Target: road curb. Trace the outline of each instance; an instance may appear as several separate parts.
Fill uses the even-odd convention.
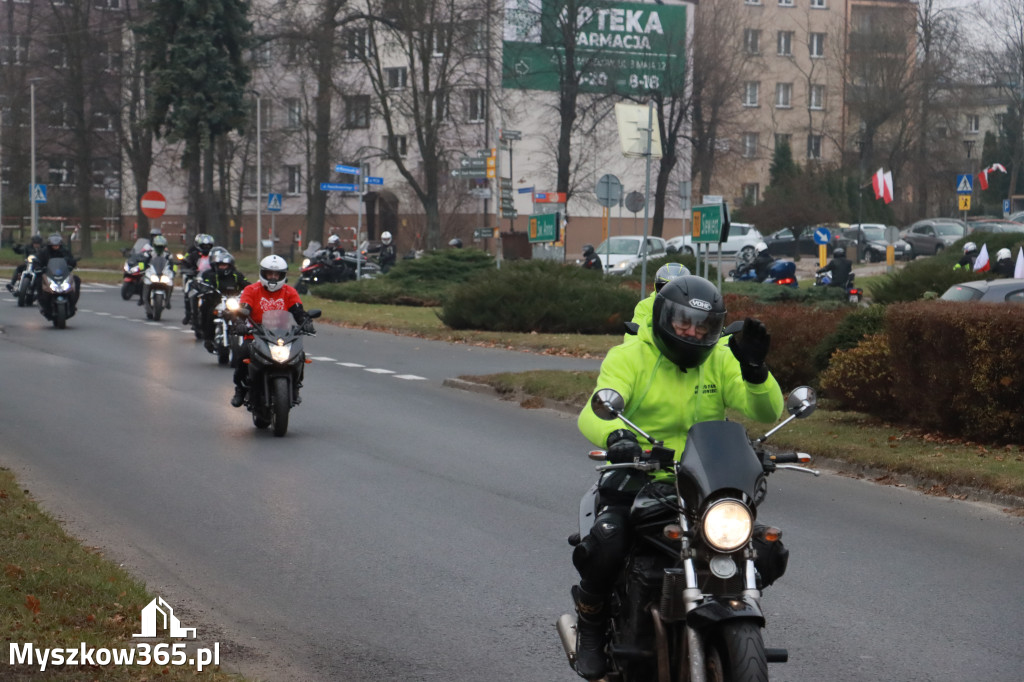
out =
[[[516,402],[525,409],[537,409],[541,408],[552,409],[563,413],[577,415],[580,411],[580,407],[570,403],[548,399],[521,393],[503,393],[487,384],[473,382],[458,378],[447,378],[441,383],[445,386],[491,396],[505,401]]]

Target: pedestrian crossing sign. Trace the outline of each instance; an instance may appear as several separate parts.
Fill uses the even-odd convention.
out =
[[[268,195],[267,211],[282,211],[282,195],[278,193],[273,193]]]
[[[33,189],[32,198],[34,203],[47,203],[47,185],[43,184],[35,184]]]
[[[961,174],[957,176],[957,187],[956,192],[959,194],[972,194],[973,189],[972,176],[969,174]]]

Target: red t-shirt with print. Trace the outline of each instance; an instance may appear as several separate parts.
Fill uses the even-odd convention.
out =
[[[301,304],[301,299],[295,288],[286,284],[274,292],[267,291],[260,281],[247,286],[240,295],[240,303],[248,305],[251,309],[250,319],[257,324],[262,323],[263,313],[268,310],[288,310],[297,304]]]

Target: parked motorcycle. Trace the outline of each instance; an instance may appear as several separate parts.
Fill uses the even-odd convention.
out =
[[[250,357],[243,361],[248,364],[249,378],[249,388],[244,404],[251,413],[254,425],[261,429],[271,427],[275,436],[282,437],[287,432],[290,408],[299,403],[299,390],[303,376],[304,364],[312,362],[306,358],[303,348],[302,337],[313,333],[296,324],[291,313],[284,310],[268,310],[263,313],[261,325],[250,321],[252,338]],[[310,318],[319,318],[322,312],[316,309],[308,311]]]
[[[844,286],[845,296],[850,303],[857,304],[861,303],[863,296],[863,290],[854,286],[855,273],[850,273]],[[832,280],[829,272],[823,273],[816,273],[815,283],[815,287],[832,285]]]
[[[794,261],[775,260],[769,268],[768,276],[762,283],[793,287],[795,288],[799,286],[796,274],[796,267]],[[735,281],[758,281],[755,268],[747,265],[730,271],[729,276]]]
[[[174,271],[170,260],[165,256],[152,256],[143,278],[142,298],[147,318],[158,321],[160,320],[165,307],[169,308],[173,289]]]
[[[61,258],[50,258],[43,273],[38,299],[40,310],[46,316],[45,310],[49,310],[48,318],[55,328],[62,329],[66,328],[66,321],[76,313],[76,307],[72,301],[75,291],[75,281],[70,268],[65,259]]]
[[[359,257],[352,253],[346,252],[342,259],[342,264],[331,263],[321,256],[322,252],[318,252],[303,260],[299,279],[296,284],[297,291],[301,294],[306,294],[311,286],[324,283],[331,283],[357,280],[357,272],[360,279],[371,279],[380,274],[381,270],[377,263],[367,260],[365,256]]]
[[[13,289],[13,293],[17,300],[18,307],[23,307],[30,306],[35,302],[37,277],[38,278],[40,274],[35,265],[36,261],[36,255],[28,255],[25,260],[25,267],[16,285]]]
[[[767,663],[788,661],[786,649],[766,649],[763,640],[765,617],[760,605],[762,585],[754,563],[755,555],[782,537],[779,529],[754,524],[759,506],[768,491],[766,476],[780,468],[819,473],[797,464],[811,461],[805,453],[769,454],[762,445],[766,439],[792,420],[809,416],[817,407],[813,389],[800,386],[789,395],[786,404],[790,417],[761,437],[751,441],[741,425],[732,421],[706,421],[691,426],[681,458],[676,462],[674,453],[623,416],[624,400],[616,391],[606,388],[595,393],[591,404],[595,413],[605,420],[619,419],[651,443],[651,450],[632,462],[603,464],[596,469],[602,473],[622,469],[643,473],[648,481],[638,494],[630,510],[631,544],[626,565],[613,591],[608,645],[609,681],[620,682],[750,682],[767,681]],[[569,539],[575,546],[588,534],[598,511],[598,487],[595,483],[580,502],[580,532]],[[571,666],[576,657],[576,614],[564,614],[555,624]],[[605,462],[605,451],[593,451],[590,459]],[[675,476],[655,481],[655,473],[668,471]],[[755,536],[762,549],[756,551]]]

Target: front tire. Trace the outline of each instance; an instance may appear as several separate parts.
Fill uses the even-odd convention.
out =
[[[122,299],[126,301],[131,299],[134,292],[134,283],[130,282],[123,282],[121,288],[120,294]]]
[[[291,405],[291,393],[287,379],[283,377],[277,377],[272,380],[271,391],[271,422],[274,436],[281,437],[287,433],[289,413]]]
[[[160,321],[162,313],[164,306],[164,300],[162,296],[154,296],[152,308],[152,318],[156,321]]]
[[[731,621],[723,624],[717,632],[706,632],[706,644],[707,676],[708,682],[768,682],[767,662],[761,629],[756,623],[749,621]]]
[[[66,309],[64,305],[59,304],[55,304],[53,312],[53,326],[58,329],[66,329]]]
[[[17,298],[17,303],[18,307],[25,307],[31,304],[30,284],[28,278],[22,278],[20,282]]]
[[[303,295],[308,293],[309,289],[305,281],[300,279],[296,284],[296,289],[298,293]]]
[[[231,353],[230,347],[226,348],[222,347],[218,347],[217,352],[219,365],[225,365],[229,364]]]

